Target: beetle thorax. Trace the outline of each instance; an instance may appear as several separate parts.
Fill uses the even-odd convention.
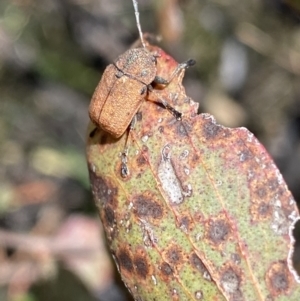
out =
[[[115,64],[118,69],[123,73],[128,76],[142,82],[146,85],[148,85],[152,83],[156,75],[156,61],[154,56],[147,49],[143,48],[134,48],[127,51],[116,60]]]

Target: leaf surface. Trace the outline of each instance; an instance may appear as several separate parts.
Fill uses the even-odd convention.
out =
[[[87,151],[87,157],[93,194],[105,229],[111,251],[124,281],[136,300],[230,300],[234,301],[281,300],[300,300],[300,286],[297,281],[298,277],[291,264],[293,241],[291,233],[294,224],[299,218],[295,202],[278,170],[264,148],[246,128],[230,129],[217,124],[210,114],[197,114],[197,104],[186,95],[182,85],[183,71],[166,88],[155,87],[139,110],[134,130],[130,131],[128,139],[129,150],[127,160],[130,175],[125,179],[121,177],[121,156],[127,139],[126,135],[117,140],[90,124]],[[159,77],[169,78],[178,63],[158,47],[148,47],[159,54],[157,65]],[[169,111],[156,103],[164,99],[184,115],[181,121],[176,120]]]

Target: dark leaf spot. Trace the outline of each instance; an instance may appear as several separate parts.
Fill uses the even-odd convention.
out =
[[[182,216],[179,220],[178,222],[180,229],[184,231],[185,232],[186,232],[190,230],[190,218],[187,216]]]
[[[207,269],[200,258],[194,253],[193,252],[190,258],[190,262],[193,268],[194,268],[200,272],[205,279],[210,281],[211,279],[211,277]]]
[[[273,296],[275,296],[280,295],[284,293],[288,293],[290,286],[291,277],[288,270],[287,265],[285,261],[280,261],[272,264],[272,265],[269,269],[266,274],[266,280],[270,291]]]
[[[136,255],[134,259],[134,264],[137,274],[145,280],[149,273],[149,268],[148,263],[145,257],[144,257],[140,255]]]
[[[242,151],[241,152],[239,156],[241,162],[243,162],[247,161],[253,157],[251,152],[247,149],[245,149]]]
[[[258,211],[259,215],[263,216],[267,216],[270,212],[271,208],[270,204],[263,202],[259,204],[259,206]]]
[[[266,189],[264,188],[266,187],[261,187],[257,189],[255,193],[256,193],[256,194],[259,198],[264,199],[266,197],[267,193]]]
[[[265,201],[261,201],[260,199],[254,199],[254,197],[251,203],[250,212],[252,219],[253,222],[258,222],[265,219],[272,218],[273,210],[272,205],[271,207],[270,203],[266,203]]]
[[[221,276],[221,283],[224,289],[227,293],[232,294],[239,290],[240,283],[240,279],[236,272],[231,268],[229,268],[225,270]]]
[[[214,221],[211,221],[209,226],[208,233],[208,238],[215,244],[219,244],[226,240],[226,238],[228,235],[230,231],[230,228],[228,224],[223,220],[218,220]]]
[[[235,253],[233,253],[232,255],[231,253],[231,258],[235,265],[236,264],[240,264],[241,262],[241,258],[239,254]]]
[[[164,131],[164,127],[163,126],[159,126],[158,129],[159,133],[163,133]]]
[[[168,263],[164,262],[161,266],[161,270],[164,275],[166,276],[170,276],[173,272],[172,268],[171,267]]]
[[[285,274],[283,273],[278,273],[274,275],[272,280],[274,288],[279,291],[283,291],[287,289],[288,287],[288,282]]]
[[[182,260],[182,256],[181,251],[179,247],[175,245],[172,245],[167,251],[166,255],[168,260],[172,265],[176,265],[180,263]]]
[[[203,131],[203,135],[204,135],[206,139],[212,139],[216,137],[219,133],[221,129],[221,127],[210,120],[204,124]]]
[[[109,206],[105,206],[104,211],[105,222],[111,227],[114,225],[115,221],[115,215],[113,209]]]
[[[277,178],[272,178],[274,179],[269,179],[268,182],[267,186],[268,186],[271,191],[276,191],[279,187],[278,181]]]
[[[146,164],[147,162],[147,161],[142,153],[138,156],[137,161],[137,165],[141,167],[142,166]]]
[[[148,151],[148,147],[145,145],[142,146],[142,151],[143,153],[147,153]]]
[[[139,195],[134,202],[134,212],[137,216],[142,217],[150,217],[154,219],[161,219],[163,215],[163,211],[161,205],[160,205],[156,202],[152,200],[147,196],[143,195]]]
[[[118,189],[111,184],[108,180],[106,181],[103,177],[99,176],[94,172],[93,171],[91,166],[89,166],[89,169],[90,181],[92,185],[92,190],[96,204],[98,201],[102,205],[111,204],[114,208],[117,204],[117,200],[116,196],[117,196]]]
[[[163,262],[159,268],[160,272],[161,271],[160,275],[163,280],[163,281],[168,282],[173,279],[173,270],[169,264],[165,262]]]
[[[133,272],[133,264],[129,251],[125,249],[122,249],[117,256],[118,263],[121,269],[123,269],[130,273]]]
[[[195,153],[192,157],[192,162],[196,164],[198,164],[200,159],[200,157],[196,154]]]

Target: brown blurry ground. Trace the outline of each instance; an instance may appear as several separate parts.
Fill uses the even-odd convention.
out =
[[[91,95],[106,65],[130,47],[131,43],[138,37],[131,0],[38,0],[1,0],[0,5],[0,300],[121,300],[129,300],[127,294],[116,284],[110,260],[105,252],[106,247],[101,239],[102,231],[91,197],[85,159],[85,132],[88,121],[87,109]],[[298,1],[216,0],[207,1],[189,0],[139,0],[142,30],[162,35],[163,39],[161,46],[178,61],[194,58],[198,65],[186,72],[185,83],[187,94],[200,103],[200,111],[212,113],[221,124],[232,127],[246,126],[261,140],[277,163],[296,199],[300,201],[300,7]]]

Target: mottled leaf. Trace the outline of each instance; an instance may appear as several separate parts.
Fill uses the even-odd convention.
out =
[[[90,125],[87,152],[88,163],[93,194],[104,226],[111,251],[124,281],[136,300],[245,300],[249,301],[266,300],[300,300],[300,288],[298,276],[292,266],[291,260],[293,241],[291,234],[294,224],[299,218],[295,202],[276,166],[263,147],[246,128],[230,129],[217,124],[210,114],[197,114],[197,105],[185,93],[182,83],[183,72],[166,87],[156,87],[140,108],[134,130],[130,131],[128,139],[129,150],[127,160],[130,175],[125,179],[121,177],[121,154],[124,150],[127,135],[116,141],[110,135]],[[158,74],[167,79],[178,64],[159,48],[151,47],[160,55],[158,59]],[[155,102],[164,99],[184,115],[180,122],[168,111]]]

